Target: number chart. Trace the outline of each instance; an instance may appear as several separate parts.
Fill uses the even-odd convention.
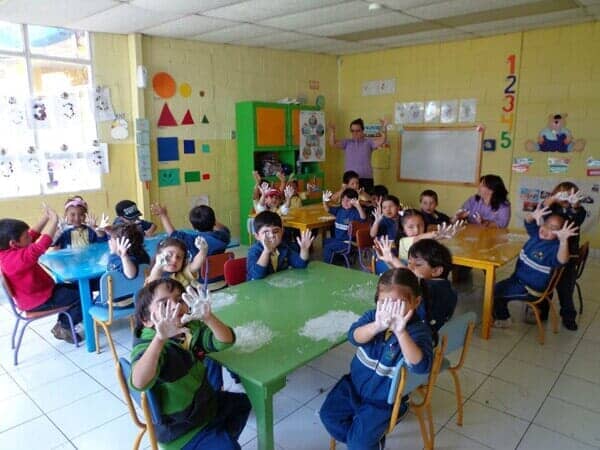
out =
[[[500,120],[503,125],[500,134],[500,147],[504,149],[510,148],[512,144],[512,136],[515,114],[514,114],[516,95],[516,91],[517,75],[515,74],[516,60],[516,54],[512,54],[508,56],[507,60],[509,72],[505,79],[507,83],[504,89],[504,98]]]

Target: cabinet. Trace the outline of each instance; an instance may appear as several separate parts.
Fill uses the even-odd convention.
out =
[[[265,160],[276,160],[290,171],[296,173],[296,177],[299,181],[300,190],[304,189],[306,181],[318,184],[322,187],[324,183],[324,176],[319,167],[318,163],[313,162],[297,164],[298,158],[299,132],[299,118],[301,110],[318,110],[316,106],[302,105],[292,105],[253,101],[236,103],[236,130],[238,153],[238,183],[240,207],[240,234],[242,243],[247,244],[247,233],[246,226],[248,215],[252,207],[252,194],[254,186],[253,171],[257,170],[264,177],[263,169]],[[316,195],[306,194],[307,202]],[[275,177],[266,176],[271,182]]]

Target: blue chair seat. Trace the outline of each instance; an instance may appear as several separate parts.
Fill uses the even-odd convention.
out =
[[[109,320],[109,312],[108,305],[99,305],[97,304],[92,306],[89,310],[90,315],[97,320],[105,322]],[[132,315],[135,310],[135,306],[133,304],[125,308],[113,308],[112,319],[115,320],[128,317]]]

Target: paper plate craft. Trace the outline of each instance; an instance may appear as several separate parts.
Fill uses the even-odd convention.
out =
[[[162,127],[173,126],[177,126],[177,123],[174,117],[169,108],[167,103],[165,103],[163,107],[157,123],[157,126]]]
[[[155,74],[153,78],[152,83],[154,91],[159,97],[164,98],[171,98],[175,94],[176,90],[176,84],[174,79],[168,73],[164,72],[160,72]]]
[[[118,114],[116,119],[112,122],[111,127],[111,137],[116,140],[122,140],[126,139],[129,135],[128,128],[128,123],[124,118],[122,114]]]
[[[566,126],[566,119],[569,114],[549,114],[547,127],[541,130],[538,136],[537,142],[530,140],[526,141],[525,148],[528,151],[555,152],[565,153],[575,151],[579,152],[584,150],[586,143],[585,139],[574,139],[570,131]]]
[[[179,91],[181,96],[185,98],[190,97],[192,93],[192,89],[190,85],[187,83],[182,83],[180,86]]]

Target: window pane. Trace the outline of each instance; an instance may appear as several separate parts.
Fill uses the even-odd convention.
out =
[[[17,96],[22,95],[28,95],[28,83],[26,63],[24,57],[19,57],[0,55],[0,95],[13,95]]]
[[[29,47],[32,54],[42,55],[67,58],[78,58],[89,59],[89,42],[87,32],[60,28],[29,25],[28,28]]]
[[[21,52],[24,50],[21,26],[17,24],[14,24],[0,21],[0,50],[18,51]]]
[[[90,87],[90,65],[65,63],[39,59],[31,59],[31,65],[33,84],[33,90],[36,95],[45,94],[61,93],[67,91],[75,87]]]

